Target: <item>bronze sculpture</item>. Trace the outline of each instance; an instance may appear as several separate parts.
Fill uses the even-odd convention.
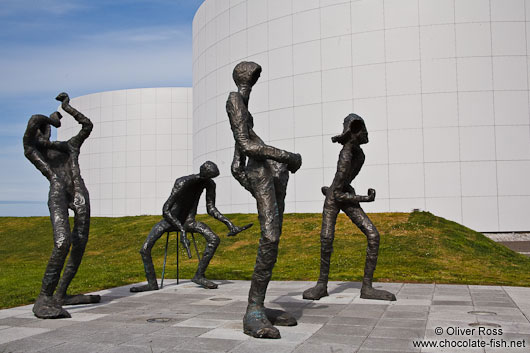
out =
[[[243,320],[245,334],[259,338],[280,338],[280,332],[272,324],[289,326],[296,325],[296,319],[286,312],[266,309],[264,303],[267,286],[271,278],[274,265],[277,259],[279,239],[281,234],[287,184],[290,172],[294,173],[301,167],[302,161],[300,154],[288,152],[265,144],[253,129],[253,118],[248,109],[249,98],[252,88],[259,78],[261,73],[261,68],[258,64],[251,62],[241,62],[233,69],[233,78],[239,92],[231,92],[226,103],[226,108],[235,141],[234,157],[231,168],[232,174],[245,189],[249,191],[256,200],[261,230],[261,235],[257,257],[249,293],[247,310]]]
[[[67,290],[78,269],[82,259],[88,239],[90,220],[90,207],[89,194],[80,173],[78,158],[81,146],[91,133],[93,125],[89,119],[70,105],[70,99],[66,93],[61,93],[56,98],[61,104],[63,110],[73,116],[76,121],[82,125],[81,131],[75,136],[66,141],[50,141],[51,125],[57,128],[61,125],[60,120],[63,116],[58,112],[54,112],[49,118],[43,115],[33,115],[29,120],[23,139],[24,151],[25,155],[50,182],[48,203],[54,236],[54,247],[43,277],[41,291],[33,307],[34,316],[45,319],[56,318],[69,318],[70,314],[61,305],[95,303],[100,301],[100,295],[67,295]],[[74,228],[70,230],[68,209],[74,210]],[[65,259],[70,251],[70,256],[61,278]]]
[[[368,189],[368,196],[358,195],[350,184],[358,174],[365,160],[365,156],[361,148],[362,144],[368,143],[368,133],[363,119],[359,115],[351,114],[344,119],[343,128],[343,133],[332,138],[332,142],[337,142],[343,145],[337,164],[337,170],[333,181],[330,187],[323,187],[322,192],[325,196],[321,232],[321,248],[320,275],[316,286],[304,291],[303,299],[317,300],[328,295],[327,288],[331,254],[333,249],[333,244],[336,220],[341,209],[351,220],[367,237],[367,246],[365,266],[360,298],[373,299],[396,301],[394,294],[383,290],[374,289],[372,285],[373,276],[377,262],[380,236],[375,226],[361,208],[360,202],[374,202],[376,193],[374,189]]]
[[[181,240],[191,258],[191,253],[189,247],[190,243],[186,236],[186,232],[195,232],[201,234],[205,239],[207,244],[192,281],[201,286],[208,289],[214,289],[218,287],[215,283],[205,278],[205,271],[220,242],[220,238],[205,224],[195,220],[198,205],[201,194],[206,188],[206,205],[208,214],[226,225],[230,231],[228,236],[234,236],[244,230],[249,228],[252,224],[241,227],[236,226],[215,208],[216,184],[212,179],[220,175],[217,165],[210,160],[201,165],[199,174],[194,174],[178,178],[175,182],[170,195],[163,207],[163,219],[153,226],[140,251],[144,265],[147,281],[146,285],[131,287],[130,292],[138,292],[158,290],[156,275],[151,255],[151,250],[155,243],[165,232],[176,231],[181,232]]]

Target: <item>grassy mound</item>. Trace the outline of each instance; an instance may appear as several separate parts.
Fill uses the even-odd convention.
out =
[[[463,226],[425,212],[371,214],[370,217],[381,233],[381,241],[378,266],[375,273],[375,281],[508,285],[530,286],[530,258],[518,254]],[[81,268],[70,287],[72,293],[85,292],[137,282],[145,280],[142,262],[138,251],[153,225],[160,220],[160,215],[116,218],[92,218],[90,237]],[[52,249],[52,228],[48,217],[17,218],[0,218],[0,309],[33,302],[39,291],[43,273]],[[319,235],[321,214],[285,214],[278,261],[273,272],[273,280],[316,280],[318,276],[320,249]],[[224,225],[207,216],[200,216],[221,238],[221,244],[207,271],[207,276],[212,279],[251,279],[259,238],[259,223],[255,214],[233,214],[228,217],[240,226],[253,221],[254,227],[235,237],[226,237],[227,230]],[[366,243],[365,236],[341,213],[337,222],[331,269],[330,280],[358,281],[362,280]],[[192,278],[197,266],[195,252],[192,247],[193,258],[188,260],[181,246],[181,278]],[[172,233],[169,244],[168,264],[166,268],[167,278],[176,278],[176,236]],[[162,269],[165,234],[154,247],[153,256],[159,277]],[[199,235],[195,235],[200,250],[204,248],[204,239]]]

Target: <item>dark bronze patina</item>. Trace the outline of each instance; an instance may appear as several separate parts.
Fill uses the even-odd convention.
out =
[[[360,205],[361,202],[374,202],[376,193],[374,189],[368,189],[368,195],[356,195],[355,191],[350,184],[358,174],[364,163],[365,157],[360,145],[368,143],[368,133],[363,119],[359,115],[351,114],[344,119],[343,133],[333,137],[332,141],[343,145],[337,165],[337,170],[333,181],[330,187],[322,187],[322,192],[325,196],[321,232],[321,248],[320,275],[315,287],[306,290],[303,294],[303,299],[317,300],[328,295],[327,288],[331,254],[332,254],[336,220],[341,209],[366,236],[368,241],[364,273],[360,297],[366,299],[375,299],[392,301],[396,300],[395,296],[390,292],[373,288],[372,281],[377,262],[380,236],[375,226],[364,212]]]
[[[200,173],[182,177],[176,180],[170,195],[163,207],[163,219],[153,226],[140,251],[144,265],[147,281],[146,285],[131,287],[130,292],[139,292],[159,289],[151,254],[152,248],[157,240],[166,232],[181,231],[181,241],[186,249],[189,257],[191,258],[190,243],[185,232],[199,233],[206,239],[206,246],[192,281],[205,288],[214,289],[218,287],[215,283],[205,278],[205,272],[220,242],[220,238],[205,224],[195,220],[198,205],[201,194],[206,188],[206,205],[208,214],[226,225],[229,230],[228,236],[234,236],[244,230],[249,228],[252,224],[241,227],[236,226],[222,214],[218,210],[215,206],[216,191],[216,184],[212,179],[219,175],[218,165],[208,160],[200,166]]]
[[[287,184],[290,172],[294,173],[301,167],[302,161],[300,154],[288,152],[265,144],[253,129],[253,118],[248,109],[249,98],[252,88],[259,78],[261,73],[261,68],[258,64],[251,62],[241,62],[234,68],[233,77],[239,92],[231,92],[226,103],[226,108],[235,141],[235,146],[233,162],[231,168],[233,176],[256,200],[261,230],[261,235],[248,301],[248,306],[243,321],[245,333],[254,337],[263,338],[280,338],[280,332],[272,325],[296,326],[296,319],[286,312],[266,309],[264,303],[267,287],[272,275],[272,270],[277,259],[279,239],[281,234]]]
[[[58,112],[54,112],[49,118],[43,115],[33,115],[29,120],[23,139],[24,154],[50,182],[48,202],[54,237],[54,247],[43,277],[41,291],[33,307],[34,316],[45,319],[62,318],[69,318],[70,314],[61,307],[65,305],[95,303],[100,301],[100,295],[67,295],[67,290],[78,269],[82,259],[88,239],[90,220],[90,209],[89,194],[81,175],[78,160],[81,146],[91,133],[93,125],[89,119],[70,105],[70,99],[66,93],[61,93],[55,98],[62,102],[62,109],[73,116],[82,127],[78,134],[67,141],[50,141],[51,129],[50,125],[57,128],[61,126],[60,120],[63,116]],[[74,228],[70,230],[69,216],[68,209],[74,210]],[[70,255],[61,278],[61,273],[67,256],[70,251]]]

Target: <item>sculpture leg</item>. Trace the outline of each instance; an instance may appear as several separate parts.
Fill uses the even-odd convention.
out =
[[[87,192],[78,192],[75,196],[73,205],[74,213],[74,226],[71,237],[72,246],[69,258],[58,286],[55,296],[63,305],[71,305],[97,303],[101,299],[99,295],[67,295],[67,290],[70,284],[77,272],[82,260],[88,239],[90,222],[90,208],[88,194]]]
[[[131,292],[141,292],[145,291],[158,290],[158,286],[155,269],[152,261],[151,252],[152,248],[157,240],[167,231],[173,231],[171,226],[166,220],[162,220],[155,225],[154,225],[141,248],[140,252],[143,262],[147,281],[147,285],[132,287],[130,289]]]
[[[70,247],[70,230],[67,201],[64,194],[61,184],[51,180],[48,204],[54,235],[54,247],[43,277],[41,291],[33,307],[34,316],[45,319],[66,318],[71,317],[69,313],[61,307],[61,303],[52,296],[58,284],[62,269]]]
[[[243,320],[244,328],[245,333],[254,337],[261,338],[280,338],[280,333],[272,324],[268,319],[265,311],[264,304],[266,290],[272,274],[272,270],[277,258],[279,238],[280,236],[280,218],[277,205],[273,177],[269,169],[265,167],[249,170],[248,175],[257,203],[258,215],[261,228],[261,235],[256,262],[250,288],[248,302],[247,310]]]
[[[304,299],[313,300],[318,300],[323,297],[328,296],[327,288],[330,266],[330,261],[333,250],[333,245],[336,221],[340,209],[333,203],[326,200],[324,207],[322,220],[321,233],[320,235],[321,241],[320,275],[316,285],[313,287],[304,291],[303,296]]]
[[[387,291],[374,289],[372,286],[373,275],[375,271],[377,263],[380,236],[375,226],[364,212],[360,206],[349,206],[342,209],[346,214],[357,227],[364,233],[367,238],[367,247],[364,274],[360,297],[364,299],[371,299],[395,301],[396,300],[395,295]]]
[[[201,258],[196,272],[192,280],[195,283],[205,288],[210,289],[215,289],[219,286],[213,282],[206,279],[205,276],[205,272],[220,242],[219,237],[205,224],[201,222],[194,222],[187,227],[190,231],[199,233],[205,238],[206,242],[206,247],[203,254]]]

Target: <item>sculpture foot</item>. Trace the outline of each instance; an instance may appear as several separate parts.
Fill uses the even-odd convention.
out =
[[[194,276],[191,281],[199,285],[204,288],[209,289],[217,289],[218,287],[218,285],[213,282],[208,280],[204,277],[202,277]]]
[[[71,316],[66,310],[62,308],[61,304],[54,298],[50,296],[39,296],[36,301],[34,305],[32,310],[35,316],[42,319],[52,319],[71,318]]]
[[[303,299],[313,300],[317,300],[321,299],[321,298],[329,295],[327,291],[327,285],[323,283],[317,283],[315,287],[310,288],[303,292]]]
[[[396,299],[395,295],[387,291],[383,290],[374,289],[373,287],[366,287],[362,286],[361,291],[360,298],[365,299],[383,300],[392,301],[396,301]]]
[[[148,291],[159,290],[158,285],[154,286],[152,286],[148,284],[139,286],[132,287],[130,288],[130,292],[136,293],[137,292],[143,292]]]
[[[282,338],[278,329],[274,327],[268,319],[264,307],[249,306],[243,319],[243,323],[244,333],[250,336],[257,338],[264,338],[277,339]]]
[[[295,317],[289,313],[282,310],[273,309],[265,308],[265,313],[267,317],[267,318],[271,323],[272,325],[281,326],[295,326],[297,325],[297,321]]]
[[[99,303],[101,299],[101,295],[86,295],[81,294],[77,295],[67,295],[59,301],[64,305],[73,305],[88,304]]]

